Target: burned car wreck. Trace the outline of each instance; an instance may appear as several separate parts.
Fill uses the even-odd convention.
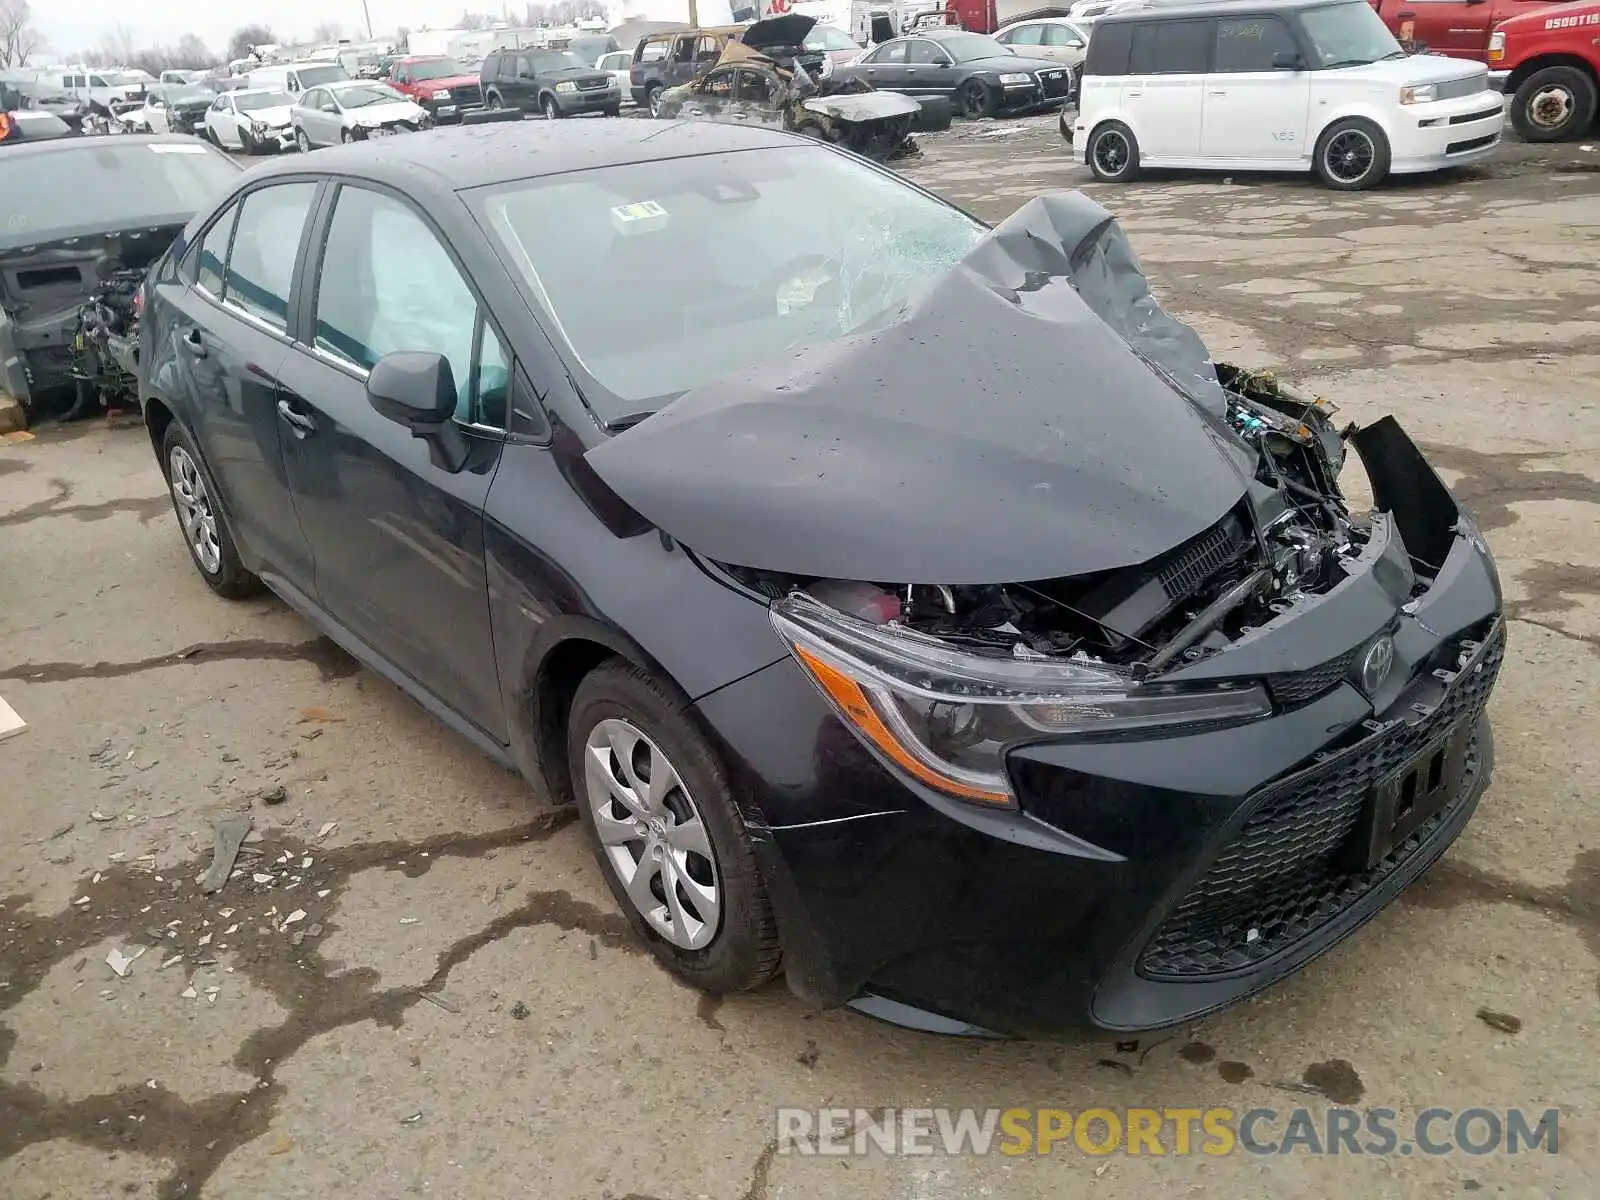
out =
[[[802,42],[816,23],[811,17],[789,16],[758,22],[749,28],[741,41],[729,41],[711,69],[693,80],[661,93],[657,115],[660,119],[698,119],[758,124],[815,137],[881,162],[910,156],[919,152],[911,131],[918,126],[921,107],[916,100],[898,93],[878,92],[863,80],[834,78],[825,52],[807,50]]]
[[[114,137],[72,137],[21,145],[0,156],[0,193],[22,199],[0,230],[0,392],[20,400],[31,421],[43,416],[78,417],[136,401],[139,297],[148,267],[159,259],[198,208],[232,182],[240,168],[230,158],[194,139],[175,135]]]
[[[1114,219],[1075,193],[1037,198],[990,232],[911,306],[818,352],[764,363],[696,388],[585,456],[607,488],[724,583],[763,605],[792,658],[699,702],[740,763],[754,761],[757,852],[784,938],[789,983],[799,994],[942,1032],[1043,1034],[1082,1018],[1125,1031],[1192,1019],[1269,985],[1350,934],[1436,859],[1465,825],[1488,781],[1493,758],[1485,708],[1505,648],[1498,574],[1478,530],[1394,419],[1339,430],[1327,402],[1298,396],[1267,375],[1213,363],[1198,336],[1159,307]],[[817,750],[809,766],[760,749],[759,724],[779,720]],[[1376,502],[1359,513],[1339,487],[1348,445],[1362,459]]]

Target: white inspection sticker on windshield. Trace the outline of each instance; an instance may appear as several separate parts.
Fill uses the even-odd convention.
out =
[[[646,201],[613,207],[610,211],[613,223],[620,233],[631,234],[659,229],[666,221],[668,214],[665,208],[653,200]]]
[[[204,144],[166,143],[155,143],[147,146],[151,152],[159,154],[183,154],[202,155],[210,153]]]

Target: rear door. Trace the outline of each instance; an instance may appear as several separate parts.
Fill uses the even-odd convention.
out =
[[[157,324],[160,343],[152,352],[154,389],[178,403],[216,483],[249,566],[281,576],[303,591],[313,587],[312,559],[291,498],[279,436],[277,408],[279,372],[287,355],[290,283],[303,248],[305,227],[319,185],[313,181],[268,184],[250,191],[217,218],[184,259],[180,281],[157,285],[162,315]]]
[[[296,345],[285,362],[282,431],[295,504],[312,549],[318,597],[334,618],[401,671],[501,743],[505,742],[505,723],[489,620],[482,509],[500,455],[510,366],[508,350],[434,225],[408,202],[388,192],[345,183],[333,199],[319,258],[301,272],[305,311]],[[449,359],[461,398],[456,418],[473,449],[466,467],[455,473],[433,464],[428,444],[372,408],[365,387],[368,371],[386,354],[400,350],[436,352]]]
[[[1310,154],[1310,147],[1306,144],[1312,73],[1306,69],[1288,70],[1273,67],[1276,56],[1304,57],[1287,22],[1271,15],[1216,19],[1212,69],[1206,77],[1202,119],[1201,153],[1206,157],[1282,162],[1286,167]]]
[[[1214,37],[1213,21],[1197,18],[1191,19],[1141,21],[1133,26],[1128,75],[1122,82],[1122,107],[1137,138],[1142,158],[1170,157],[1191,158],[1200,156],[1202,125],[1203,93]]]
[[[867,80],[874,88],[905,92],[909,81],[906,71],[908,40],[895,40],[880,46],[865,59],[863,67]]]
[[[900,90],[914,94],[953,94],[956,86],[954,62],[946,52],[930,39],[918,38],[906,42],[906,60],[904,68],[905,85]]]

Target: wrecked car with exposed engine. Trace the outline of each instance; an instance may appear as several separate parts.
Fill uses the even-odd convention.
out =
[[[1493,763],[1486,708],[1505,646],[1497,571],[1479,530],[1393,418],[1340,429],[1331,406],[1260,373],[1213,363],[1197,335],[1158,306],[1115,219],[1081,193],[1038,197],[992,228],[859,155],[780,131],[700,122],[521,123],[333,150],[255,172],[187,230],[152,276],[142,332],[141,399],[196,572],[223,597],[265,585],[552,802],[575,802],[614,900],[664,966],[712,993],[754,988],[782,970],[798,996],[944,1032],[1042,1035],[1085,1021],[1128,1031],[1185,1022],[1268,986],[1351,934],[1446,850],[1475,810]],[[1373,501],[1353,504],[1341,483],[1360,461]],[[369,296],[409,298],[378,321]]]
[[[19,399],[29,417],[86,415],[118,402],[133,405],[138,337],[138,295],[145,273],[193,214],[234,180],[241,168],[225,155],[193,139],[176,135],[69,138],[21,144],[0,154],[0,193],[17,201],[0,218],[0,394]]]
[[[809,49],[803,44],[817,23],[812,17],[793,15],[756,22],[739,39],[727,42],[712,68],[691,81],[661,92],[654,116],[665,119],[698,119],[765,125],[827,140],[870,158],[885,160],[916,154],[918,148],[912,135],[922,109],[916,100],[898,93],[878,92],[863,80],[835,78],[827,51]]]

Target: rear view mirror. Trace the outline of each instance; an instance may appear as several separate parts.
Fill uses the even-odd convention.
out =
[[[1303,69],[1304,64],[1300,54],[1290,51],[1278,51],[1272,56],[1271,65],[1274,70],[1286,70],[1295,71]]]
[[[436,467],[455,473],[465,464],[468,448],[464,437],[453,420],[457,402],[457,391],[450,362],[440,354],[421,352],[396,352],[381,358],[369,373],[366,390],[372,407],[381,415],[409,428],[413,437],[428,440],[431,460]]]
[[[1070,50],[1081,50],[1085,48],[1085,42],[1074,38],[1065,41],[1065,47]]]

